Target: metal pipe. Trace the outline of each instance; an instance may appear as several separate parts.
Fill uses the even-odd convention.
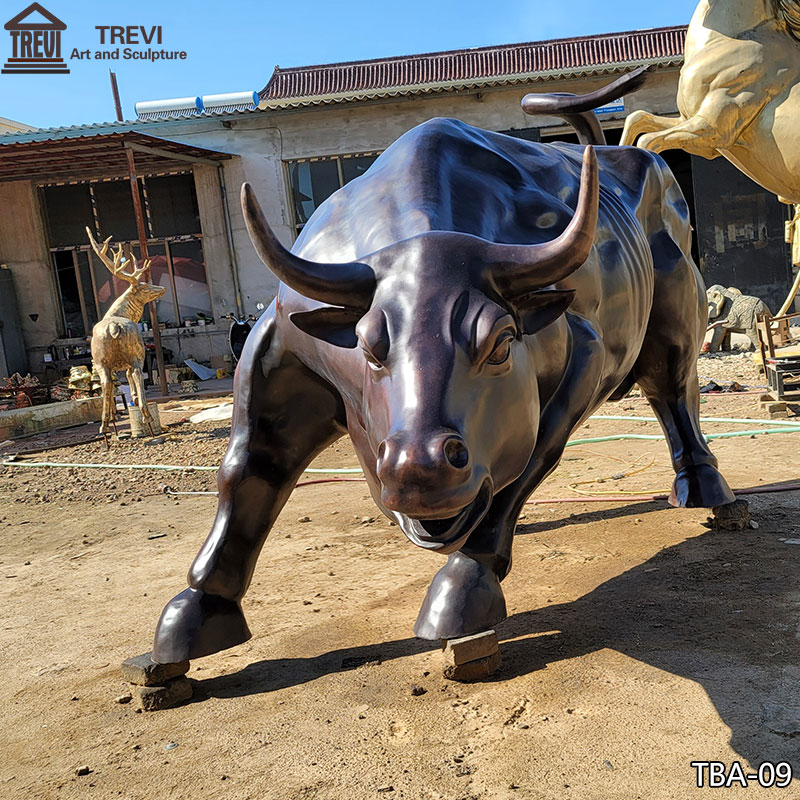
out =
[[[245,315],[239,280],[238,267],[233,239],[231,222],[227,198],[227,192],[224,174],[224,168],[222,164],[218,163],[217,165],[226,236],[234,286],[236,308],[238,316],[242,317]]]

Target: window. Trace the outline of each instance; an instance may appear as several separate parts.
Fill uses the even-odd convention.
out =
[[[324,158],[290,161],[286,165],[296,232],[299,232],[319,205],[338,189],[363,174],[378,156],[377,152]]]
[[[52,247],[67,246],[86,239],[85,226],[94,229],[94,216],[90,190],[88,184],[44,187],[43,193],[49,224],[49,239]]]
[[[127,179],[44,186],[42,192],[53,262],[61,303],[63,330],[67,337],[82,337],[89,334],[93,326],[107,311],[116,298],[128,288],[127,282],[114,277],[92,251],[84,228],[89,227],[98,242],[112,235],[114,245],[121,244],[126,255],[133,253],[141,263],[130,185]],[[175,326],[198,315],[213,316],[204,261],[197,199],[191,172],[147,177],[139,181],[148,237],[148,254],[151,261],[151,282],[164,287],[167,291],[156,303],[159,321]],[[149,320],[149,307],[145,310],[144,319]]]
[[[192,233],[201,234],[199,212],[192,174],[185,174],[161,177],[148,178],[146,182],[149,206],[152,219],[153,235],[157,237],[173,236]]]

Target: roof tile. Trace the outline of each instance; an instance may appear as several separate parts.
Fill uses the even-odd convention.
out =
[[[392,90],[397,93],[409,93],[439,84],[449,85],[535,79],[537,75],[577,71],[639,62],[673,60],[682,58],[687,26],[672,27],[563,39],[468,49],[362,61],[282,69],[277,66],[267,86],[259,93],[263,102],[281,104],[287,101],[353,95],[357,97]]]

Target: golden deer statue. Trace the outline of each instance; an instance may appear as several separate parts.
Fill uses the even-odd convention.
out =
[[[757,183],[777,195],[782,202],[796,205],[793,221],[787,224],[787,241],[793,241],[793,262],[800,264],[800,0],[700,0],[689,25],[677,96],[680,119],[657,116],[640,110],[628,115],[620,144],[639,146],[656,152],[676,148],[710,159],[722,155]]]
[[[113,394],[113,376],[116,371],[126,370],[132,398],[138,407],[152,435],[151,416],[147,406],[143,375],[145,347],[137,324],[141,318],[146,304],[162,296],[166,291],[164,287],[154,285],[140,280],[149,270],[150,260],[146,259],[142,267],[138,267],[136,258],[131,252],[132,272],[124,272],[124,266],[128,263],[120,244],[109,256],[110,236],[99,246],[87,226],[87,231],[93,250],[112,275],[130,283],[130,287],[114,302],[105,315],[93,328],[91,342],[91,352],[94,366],[99,374],[102,388],[103,408],[100,432],[106,438],[112,425],[116,433],[116,412]]]

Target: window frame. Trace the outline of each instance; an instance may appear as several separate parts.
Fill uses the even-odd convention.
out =
[[[292,165],[315,162],[336,162],[339,185],[339,190],[345,185],[342,161],[353,158],[370,157],[376,158],[382,154],[384,150],[371,150],[331,155],[295,158],[283,160],[284,183],[285,183],[292,229],[296,238],[306,223],[300,222],[297,217],[290,170]]]

